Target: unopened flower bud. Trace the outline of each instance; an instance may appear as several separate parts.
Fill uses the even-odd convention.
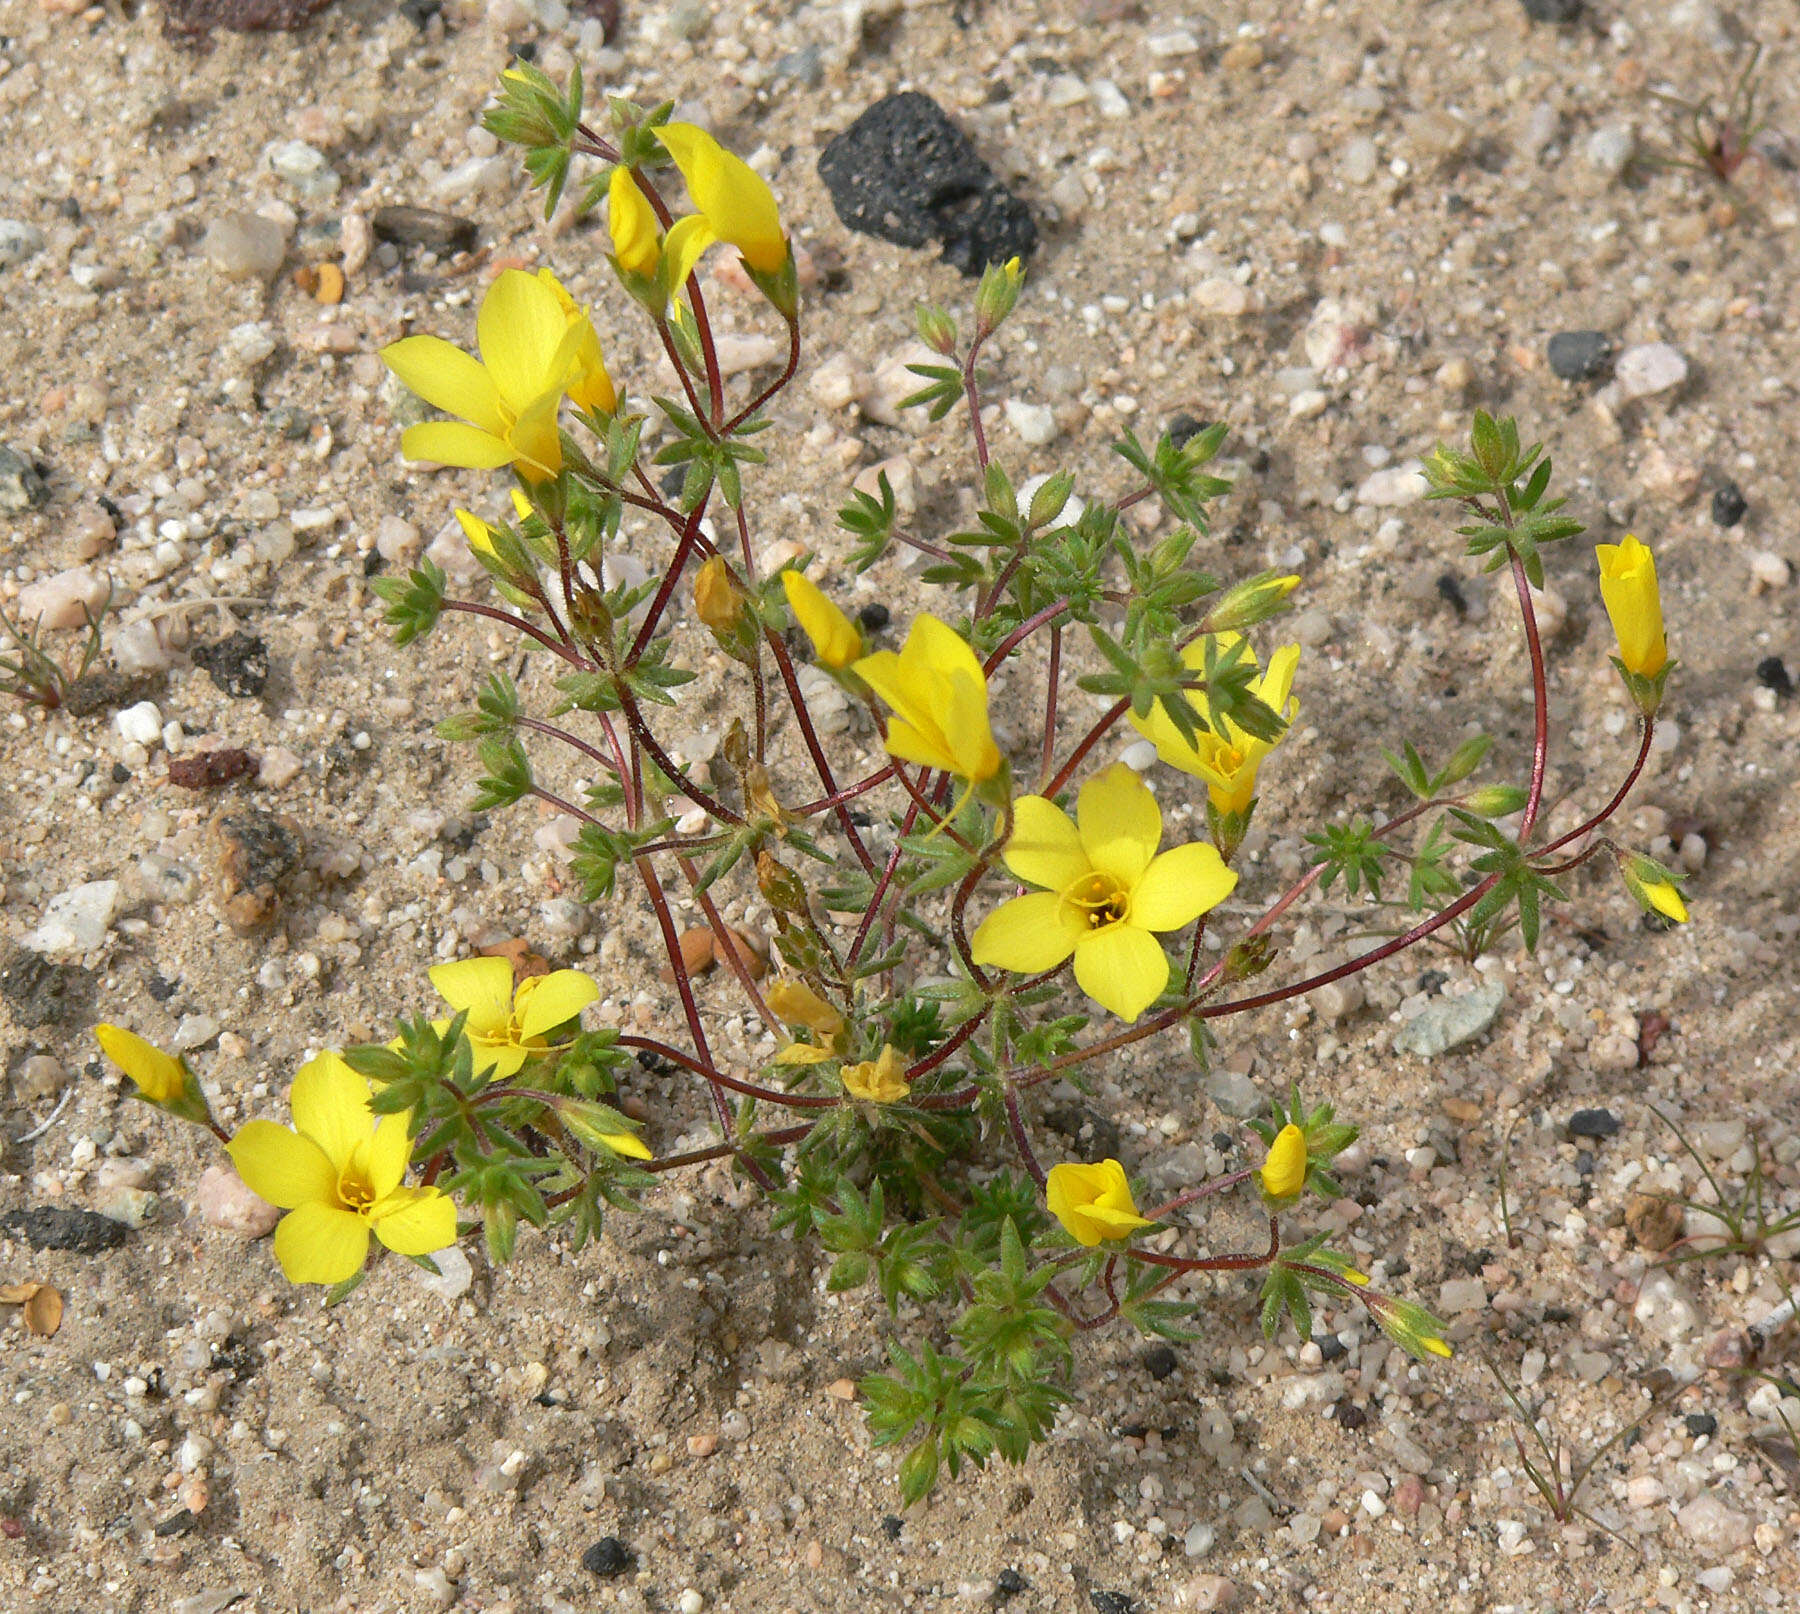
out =
[[[1024,273],[1019,260],[1016,256],[1001,265],[989,265],[984,271],[976,293],[975,306],[978,325],[983,335],[995,330],[1013,311],[1023,286]]]
[[[722,557],[715,555],[700,567],[694,582],[694,600],[696,612],[703,624],[716,634],[730,632],[742,618],[743,595],[732,580],[728,566]]]
[[[1208,633],[1240,632],[1276,614],[1284,608],[1287,598],[1300,582],[1299,576],[1266,572],[1243,580],[1229,588],[1211,608],[1205,621]]]

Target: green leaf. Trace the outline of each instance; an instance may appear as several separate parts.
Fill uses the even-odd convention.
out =
[[[403,580],[396,578],[375,578],[371,585],[376,594],[388,604],[385,619],[395,630],[396,645],[404,646],[429,634],[435,627],[444,605],[447,575],[427,558]]]
[[[478,782],[476,795],[471,805],[471,811],[480,812],[512,805],[530,793],[534,786],[529,760],[517,738],[494,736],[481,741],[479,755],[486,772]]]

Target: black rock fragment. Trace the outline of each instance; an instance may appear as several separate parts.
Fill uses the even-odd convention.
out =
[[[1593,379],[1605,373],[1612,361],[1615,351],[1614,343],[1606,333],[1590,330],[1558,332],[1550,338],[1547,347],[1547,359],[1552,372],[1563,380],[1572,382]]]
[[[92,972],[78,965],[55,963],[26,948],[13,948],[0,965],[0,995],[9,1003],[14,1021],[25,1029],[83,1019],[93,995],[94,981]]]
[[[1747,501],[1740,487],[1733,481],[1726,481],[1714,491],[1711,503],[1711,514],[1713,522],[1721,528],[1730,528],[1741,522],[1748,509]]]
[[[266,645],[259,636],[240,630],[215,643],[196,647],[190,652],[193,662],[207,672],[225,693],[234,698],[255,698],[262,694],[269,676],[269,659]]]
[[[1603,1108],[1577,1110],[1571,1116],[1567,1127],[1572,1136],[1593,1139],[1603,1139],[1617,1134],[1620,1129],[1620,1120],[1610,1111]]]
[[[377,209],[370,217],[371,227],[378,238],[398,245],[425,247],[441,255],[470,249],[475,243],[477,231],[472,221],[432,210],[394,204]]]
[[[1769,656],[1759,662],[1755,670],[1755,675],[1759,684],[1774,691],[1778,697],[1789,697],[1794,691],[1793,679],[1780,656]]]
[[[629,1548],[617,1537],[606,1536],[597,1541],[581,1555],[582,1566],[600,1578],[614,1578],[626,1572],[634,1562],[634,1557]]]
[[[0,1216],[0,1232],[21,1235],[34,1249],[67,1251],[79,1254],[94,1254],[114,1248],[124,1242],[127,1230],[123,1224],[89,1210],[50,1206],[36,1206],[13,1211]]]
[[[1142,1360],[1146,1370],[1154,1380],[1159,1382],[1168,1378],[1175,1370],[1178,1364],[1178,1360],[1173,1350],[1167,1345],[1158,1344],[1150,1347],[1144,1352]]]
[[[910,90],[877,101],[828,144],[818,159],[818,170],[844,226],[905,247],[921,247],[934,238],[942,244],[942,258],[968,276],[1034,250],[1038,232],[1027,205],[1007,190],[962,132],[928,95]]]
[[[1523,8],[1532,21],[1563,25],[1575,21],[1582,9],[1583,0],[1522,0]]]

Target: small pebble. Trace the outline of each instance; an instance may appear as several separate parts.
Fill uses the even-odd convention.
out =
[[[1634,399],[1657,395],[1679,386],[1686,380],[1689,372],[1688,362],[1679,350],[1666,343],[1650,343],[1627,348],[1618,358],[1615,365],[1615,377],[1622,397]]]
[[[605,1536],[584,1551],[581,1558],[582,1566],[600,1578],[615,1578],[630,1569],[635,1560],[629,1548],[617,1537]]]
[[[1748,509],[1747,501],[1741,489],[1735,481],[1727,481],[1714,491],[1711,503],[1711,514],[1713,522],[1721,528],[1730,528],[1741,522]]]
[[[1606,333],[1592,330],[1577,330],[1555,333],[1547,344],[1547,359],[1552,372],[1561,379],[1572,382],[1592,379],[1604,374],[1615,353],[1614,343]]]
[[[1572,1114],[1568,1123],[1568,1130],[1572,1136],[1594,1139],[1603,1139],[1616,1135],[1620,1129],[1620,1120],[1610,1111],[1604,1108],[1581,1109]]]
[[[271,1233],[283,1213],[255,1195],[230,1166],[213,1164],[203,1172],[195,1189],[194,1201],[202,1220],[208,1225],[253,1240]]]
[[[1794,689],[1792,678],[1781,657],[1770,656],[1760,660],[1754,672],[1759,685],[1784,698],[1792,694]]]
[[[222,215],[210,222],[200,247],[208,260],[220,273],[233,278],[267,278],[278,271],[286,252],[288,233],[278,223],[257,214],[240,212]]]
[[[0,218],[0,268],[11,267],[27,260],[43,250],[45,238],[41,230],[31,223],[13,218]]]

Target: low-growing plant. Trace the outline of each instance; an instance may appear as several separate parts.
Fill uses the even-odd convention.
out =
[[[468,615],[516,636],[533,669],[522,681],[498,671],[440,732],[475,749],[481,811],[541,802],[578,824],[572,867],[584,900],[624,918],[641,899],[666,955],[671,1022],[646,1031],[584,1026],[600,986],[575,969],[517,981],[502,958],[452,960],[429,973],[449,1012],[403,1019],[391,1043],[320,1054],[293,1081],[292,1129],[253,1119],[227,1141],[244,1180],[285,1211],[274,1251],[289,1278],[344,1294],[362,1279],[371,1239],[420,1262],[477,1225],[495,1262],[511,1259],[525,1225],[580,1246],[672,1172],[722,1160],[768,1196],[771,1227],[823,1250],[829,1291],[871,1290],[898,1320],[886,1368],[862,1381],[873,1440],[897,1449],[903,1498],[994,1456],[1021,1462],[1078,1388],[1081,1335],[1117,1322],[1175,1339],[1232,1305],[1205,1278],[1255,1274],[1262,1330],[1310,1333],[1313,1307],[1354,1302],[1417,1358],[1449,1356],[1444,1327],[1413,1300],[1381,1292],[1324,1233],[1289,1228],[1306,1204],[1337,1193],[1331,1170],[1357,1128],[1294,1091],[1259,1123],[1263,1157],[1150,1205],[1118,1159],[1058,1159],[1040,1126],[1043,1097],[1151,1046],[1196,1096],[1220,1021],[1302,997],[1465,925],[1533,946],[1568,873],[1607,855],[1645,909],[1686,917],[1676,878],[1604,833],[1649,758],[1669,662],[1651,552],[1634,537],[1599,549],[1601,591],[1619,635],[1618,669],[1642,715],[1637,750],[1614,794],[1565,834],[1544,831],[1549,676],[1532,600],[1546,549],[1581,532],[1551,490],[1551,460],[1510,421],[1477,413],[1467,448],[1439,447],[1424,467],[1432,498],[1460,510],[1466,553],[1513,582],[1528,659],[1535,742],[1523,783],[1473,782],[1488,742],[1469,736],[1434,765],[1402,735],[1393,757],[1411,805],[1311,829],[1312,867],[1281,890],[1243,852],[1302,702],[1324,697],[1298,644],[1257,644],[1300,580],[1267,572],[1228,581],[1203,568],[1225,427],[1114,445],[1135,483],[1120,497],[1079,496],[1072,471],[1022,481],[985,440],[980,356],[1025,283],[1017,260],[985,270],[967,327],[943,307],[921,308],[917,329],[935,355],[909,404],[937,418],[966,409],[976,518],[950,532],[915,525],[884,478],[839,513],[846,562],[813,555],[765,569],[755,495],[776,422],[767,409],[799,368],[803,327],[796,261],[765,181],[701,130],[615,98],[603,134],[583,121],[583,96],[521,63],[505,72],[487,127],[518,147],[550,210],[569,189],[587,209],[606,199],[615,278],[671,364],[676,388],[640,407],[609,376],[596,326],[550,271],[502,270],[478,311],[479,360],[431,334],[404,337],[383,352],[399,379],[448,416],[405,431],[408,457],[512,472],[511,514],[498,522],[456,512],[492,596],[464,597],[434,563],[377,583],[402,646]],[[1281,962],[1283,919],[1316,887],[1376,902],[1390,876],[1408,888],[1407,928],[1334,967],[1255,985]],[[722,369],[698,263],[723,242],[787,336],[786,360],[767,384],[735,390]],[[692,1077],[715,1135],[706,1145],[657,1154],[618,1096],[634,1059]],[[834,600],[843,576],[911,550],[935,596],[887,649]],[[705,768],[684,761],[669,729],[702,658],[716,649],[729,668],[718,753]],[[106,1028],[108,1050],[153,1104],[212,1125],[187,1066]],[[702,978],[677,916],[681,898],[696,908],[722,970]],[[1135,734],[1155,749],[1155,781],[1097,757]],[[822,730],[806,695],[835,685],[852,712],[849,733]],[[748,1016],[770,1052],[727,1051],[730,1016]],[[1208,836],[1184,840],[1174,821],[1191,783]],[[990,720],[990,680],[1009,676],[1005,744]],[[1251,1214],[1212,1221],[1194,1214],[1229,1195]],[[677,219],[665,192],[678,175],[694,207]],[[755,924],[771,930],[775,974],[765,976]],[[886,752],[878,767],[858,766],[864,735]],[[1121,519],[1153,499],[1160,524]],[[1220,923],[1231,896],[1257,917]]]
[[[103,623],[112,602],[110,586],[96,611],[84,603],[81,608],[86,632],[79,649],[62,661],[43,647],[41,619],[25,622],[21,616],[0,609],[0,634],[9,648],[0,653],[0,693],[49,711],[66,705],[74,688],[91,670],[103,647]]]

